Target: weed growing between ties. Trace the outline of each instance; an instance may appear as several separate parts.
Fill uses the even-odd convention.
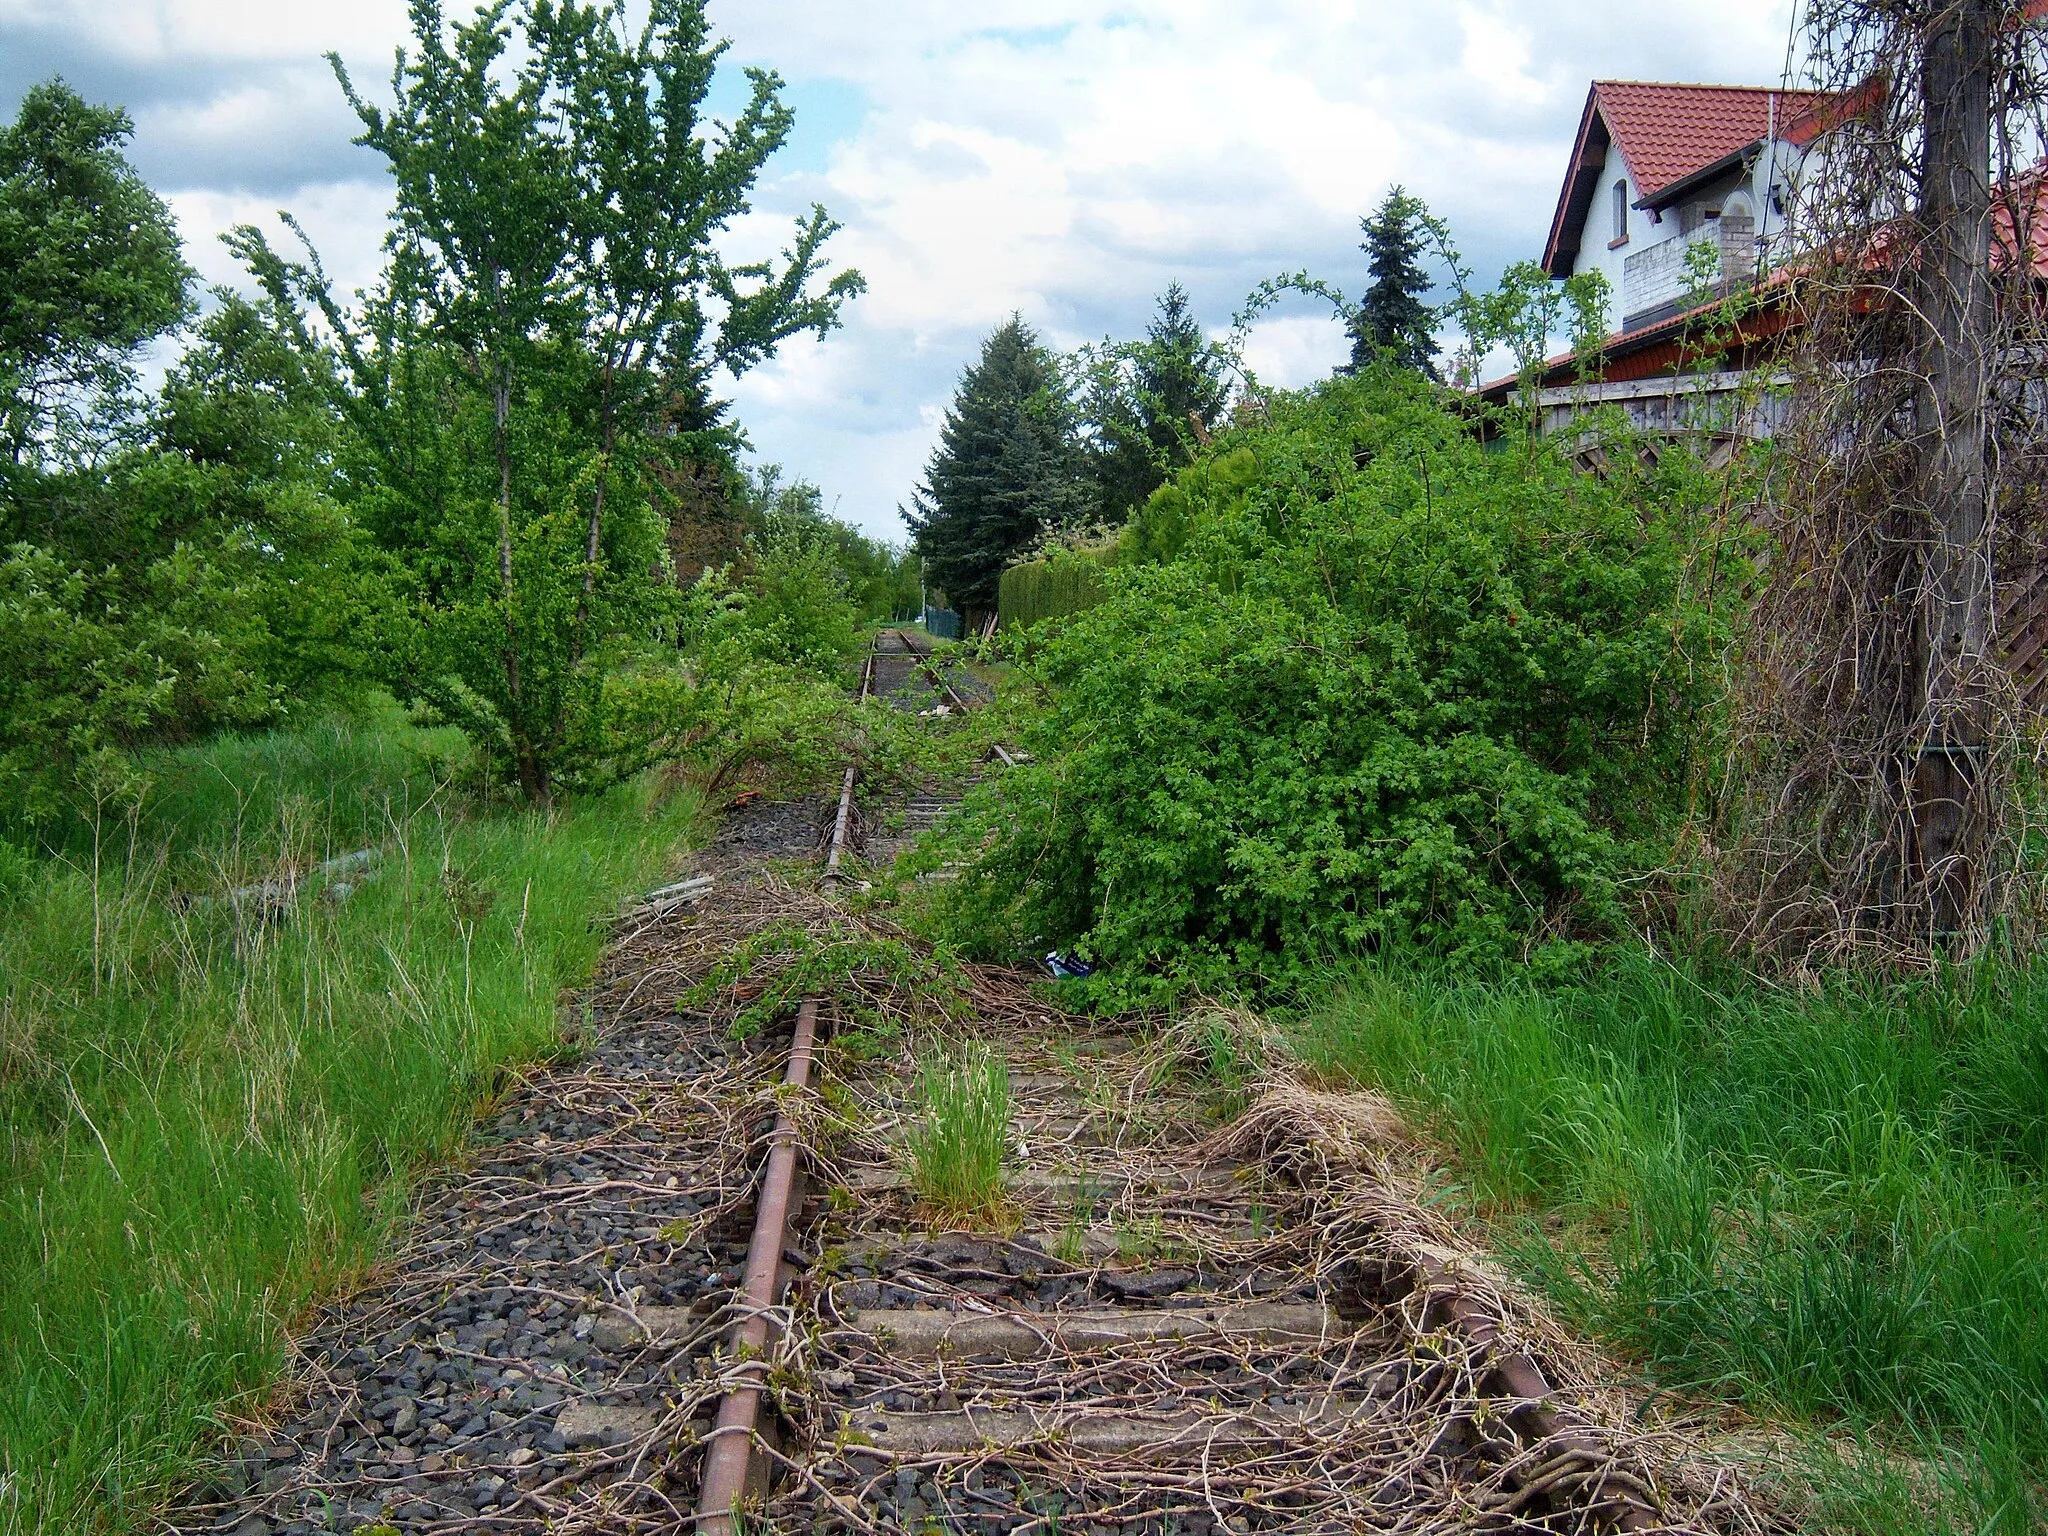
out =
[[[918,1113],[906,1131],[906,1147],[912,1166],[913,1183],[922,1205],[937,1218],[960,1221],[995,1218],[1007,1203],[1001,1165],[1008,1148],[1011,1113],[1011,1090],[1007,1063],[1000,1053],[982,1045],[967,1044],[956,1063],[937,1056],[928,1057],[920,1070]]]
[[[677,1000],[679,1010],[731,1012],[731,1036],[742,1040],[795,1011],[804,998],[831,999],[845,1016],[833,1036],[833,1045],[857,1059],[869,1059],[894,1049],[909,1022],[955,1022],[968,1013],[968,982],[955,959],[945,951],[921,952],[899,937],[882,934],[836,914],[819,912],[806,919],[777,918],[738,943]]]
[[[1360,973],[1300,1024],[1295,1045],[1314,1073],[1388,1093],[1448,1142],[1507,1248],[1570,1318],[1645,1360],[1666,1385],[1737,1395],[1758,1408],[1865,1441],[1863,1453],[1822,1458],[1824,1494],[1857,1528],[2034,1530],[2048,1508],[2048,1202],[2048,964],[2017,970],[1993,965],[1888,985],[1844,976],[1804,993],[1683,969],[1636,951],[1596,978],[1556,989],[1387,967]]]
[[[406,1170],[450,1149],[511,1070],[566,1050],[558,1000],[589,976],[604,941],[593,916],[656,879],[698,825],[694,795],[659,796],[644,782],[568,808],[464,818],[446,784],[449,739],[383,721],[218,740],[151,764],[166,789],[153,811],[42,865],[10,901],[0,933],[0,1114],[8,1159],[0,1204],[0,1477],[11,1490],[0,1530],[51,1532],[134,1524],[182,1477],[222,1414],[245,1406],[276,1369],[283,1322],[371,1255],[383,1225],[404,1214]]]

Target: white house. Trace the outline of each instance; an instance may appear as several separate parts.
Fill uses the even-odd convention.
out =
[[[1747,311],[1732,335],[1720,336],[1711,359],[1700,355],[1699,311],[1740,285],[1761,281],[1770,272],[1800,176],[1839,99],[1826,93],[1758,87],[1596,80],[1589,91],[1541,261],[1553,279],[1598,270],[1608,281],[1607,335],[1597,358],[1553,357],[1535,382],[1545,431],[1566,427],[1591,405],[1618,404],[1642,427],[1711,434],[1727,441],[1772,430],[1775,402],[1747,400],[1739,407],[1743,419],[1731,422],[1729,402],[1749,368],[1770,358],[1797,320],[1778,292]],[[1504,403],[1522,382],[1510,376],[1480,387],[1481,397]]]
[[[1704,246],[1712,257],[1714,284],[1722,288],[1759,275],[1818,127],[1814,108],[1827,98],[1816,93],[1751,87],[1596,80],[1590,89],[1542,262],[1555,279],[1597,269],[1611,288],[1609,331],[1624,336],[1676,316],[1693,290],[1690,252]]]

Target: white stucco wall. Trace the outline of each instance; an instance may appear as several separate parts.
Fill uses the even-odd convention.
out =
[[[1589,211],[1573,270],[1575,274],[1598,269],[1610,285],[1607,323],[1610,334],[1619,331],[1626,313],[1636,313],[1648,307],[1646,292],[1625,296],[1627,263],[1635,256],[1638,275],[1671,268],[1670,281],[1660,284],[1655,303],[1674,297],[1681,286],[1672,275],[1683,270],[1682,220],[1676,207],[1665,210],[1661,220],[1653,221],[1650,212],[1632,206],[1641,193],[1632,178],[1627,178],[1626,163],[1618,144],[1610,144],[1598,188]],[[1770,192],[1774,177],[1782,187],[1794,183],[1804,159],[1799,148],[1779,141],[1757,156],[1750,174],[1740,184],[1752,202],[1756,235],[1765,239],[1782,233],[1784,220],[1770,205]],[[1628,243],[1611,250],[1613,184],[1626,177],[1629,185]],[[1649,257],[1644,254],[1669,242],[1670,249]],[[1694,232],[1693,239],[1709,238],[1711,228]]]
[[[1629,255],[1677,231],[1674,223],[1653,224],[1649,212],[1633,207],[1641,191],[1627,174],[1626,163],[1619,145],[1611,143],[1586,222],[1573,270],[1574,275],[1596,269],[1606,277],[1609,288],[1607,325],[1610,333],[1618,329],[1622,318],[1621,295],[1624,262]],[[1628,180],[1628,243],[1612,250],[1612,188],[1617,180]]]

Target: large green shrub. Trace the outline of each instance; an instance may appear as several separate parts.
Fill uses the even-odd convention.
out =
[[[1034,759],[986,789],[963,828],[980,876],[955,885],[955,919],[986,934],[994,923],[1021,942],[1075,944],[1117,968],[1166,970],[1200,981],[1280,980],[1336,952],[1410,945],[1464,959],[1559,958],[1626,923],[1632,882],[1668,858],[1724,626],[1693,588],[1693,505],[1675,460],[1641,483],[1594,482],[1542,447],[1489,452],[1432,386],[1385,369],[1271,404],[1270,420],[1238,429],[1147,504],[1128,538],[1132,559],[1103,574],[1106,599],[1053,630],[1026,659],[1046,704],[1024,737]]]
[[[998,608],[1002,628],[1027,626],[1045,619],[1074,614],[1100,601],[1103,590],[1099,573],[1114,560],[1114,550],[1073,549],[1061,548],[1042,558],[1016,564],[1003,572],[999,587]]]

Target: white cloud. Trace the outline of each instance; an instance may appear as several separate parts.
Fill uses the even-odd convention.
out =
[[[98,47],[135,59],[156,62],[184,59],[297,61],[317,58],[327,50],[371,54],[388,62],[392,45],[405,35],[406,0],[349,0],[344,4],[324,4],[295,0],[96,0],[88,8],[70,0],[0,0],[0,29],[80,33]]]
[[[733,61],[778,68],[799,102],[820,102],[813,136],[771,175],[730,247],[753,255],[781,248],[790,219],[818,200],[847,225],[830,254],[864,271],[871,288],[832,337],[791,347],[731,391],[760,452],[818,481],[851,519],[893,536],[958,374],[990,327],[1017,310],[1058,346],[1142,328],[1157,292],[1177,277],[1192,290],[1203,322],[1220,329],[1260,277],[1304,266],[1357,287],[1356,222],[1391,182],[1402,181],[1448,218],[1483,277],[1541,245],[1588,80],[1596,76],[1773,82],[1783,66],[1790,0],[1560,0],[1536,13],[1522,0],[1456,0],[1436,7],[1372,0],[983,0],[969,8],[948,0],[712,0],[713,23],[734,37]],[[200,266],[213,273],[212,234],[283,203],[302,214],[337,276],[354,286],[373,273],[384,190],[311,140],[350,132],[317,55],[339,48],[364,87],[380,85],[405,27],[401,0],[334,6],[252,0],[0,0],[2,83],[56,70],[148,94],[138,159],[172,198]],[[1346,355],[1341,330],[1307,302],[1268,318],[1253,335],[1251,364],[1270,383],[1304,383]],[[282,185],[298,163],[306,185],[261,197],[241,189]]]

